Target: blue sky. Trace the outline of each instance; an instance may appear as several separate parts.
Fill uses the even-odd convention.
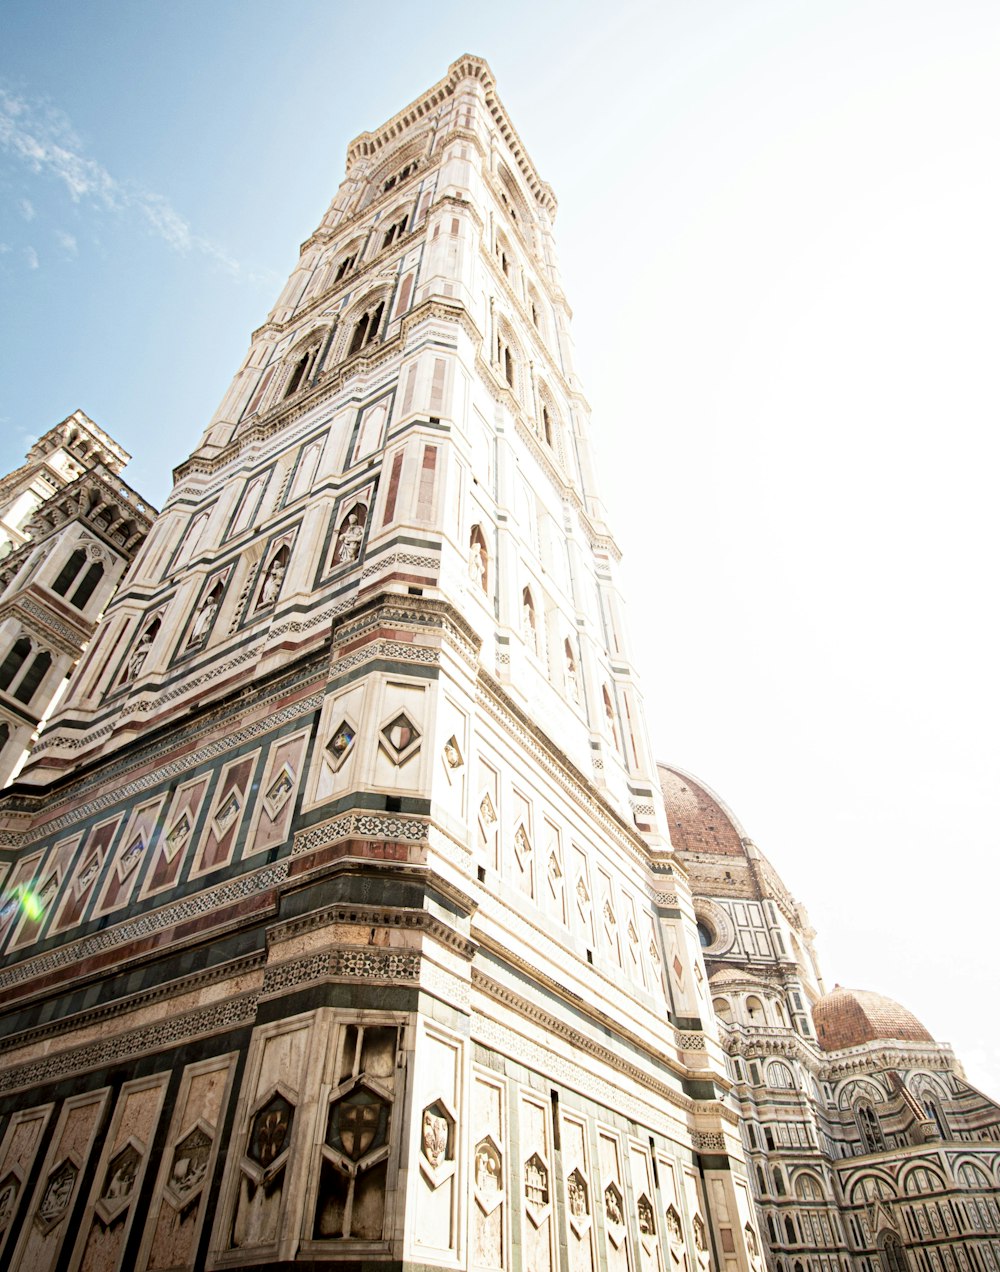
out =
[[[334,3],[8,3],[0,20],[0,471],[16,466],[32,438],[79,406],[134,453],[126,477],[153,504],[165,499],[172,469],[192,448],[341,178],[347,142],[409,103],[466,50],[486,57],[526,147],[561,202],[555,229],[611,516],[626,554],[623,577],[656,750],[719,790],[813,914],[827,979],[892,993],[959,1050],[975,1079],[1000,1093],[1000,1047],[992,1005],[1000,995],[992,936],[997,875],[996,466],[1000,189],[995,133],[1000,111],[1000,7],[985,3],[666,0],[665,4],[345,5]]]

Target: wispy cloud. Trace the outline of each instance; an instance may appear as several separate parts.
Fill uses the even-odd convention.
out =
[[[36,214],[30,199],[24,198],[19,201],[18,207],[21,214],[25,221],[29,222],[33,220]]]
[[[98,161],[88,157],[68,118],[60,111],[44,101],[27,99],[0,86],[0,148],[25,165],[33,174],[51,177],[62,183],[74,203],[84,203],[108,211],[136,215],[150,231],[178,253],[185,254],[195,251],[208,257],[235,277],[244,274],[240,264],[218,245],[192,231],[191,227],[163,195],[144,189],[137,183],[116,178]],[[34,208],[28,199],[21,200],[21,212],[28,221],[34,216]]]
[[[74,256],[77,254],[78,248],[77,241],[74,235],[61,230],[57,230],[55,236],[57,241],[67,254]]]
[[[37,270],[40,264],[37,252],[33,246],[27,246],[23,253],[28,269],[33,270]]]

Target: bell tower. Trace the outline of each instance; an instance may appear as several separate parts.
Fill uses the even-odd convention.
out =
[[[6,807],[3,988],[10,1036],[27,1039],[0,1074],[0,1107],[39,1124],[8,1236],[16,1268],[49,1267],[72,1242],[71,1266],[223,1268],[336,1264],[510,1270],[762,1267],[729,1079],[714,1029],[687,876],[672,850],[614,575],[619,556],[596,490],[588,408],[577,377],[553,240],[556,199],[537,173],[481,59],[463,56],[424,96],[348,148],[346,176],[194,452],[175,471],[175,487]],[[32,1040],[39,1003],[45,1004],[45,1064],[39,1070]],[[117,1009],[94,1042],[96,991]],[[76,1105],[56,1098],[71,1077]]]

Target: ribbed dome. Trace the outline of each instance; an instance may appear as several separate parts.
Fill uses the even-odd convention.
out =
[[[660,764],[658,769],[667,815],[671,841],[677,852],[712,853],[730,856],[743,855],[742,836],[733,816],[707,788],[689,776]]]
[[[822,1050],[831,1051],[857,1046],[867,1042],[882,1040],[933,1042],[931,1035],[910,1011],[886,996],[870,991],[849,989],[837,985],[813,1006],[812,1013],[818,1041]]]

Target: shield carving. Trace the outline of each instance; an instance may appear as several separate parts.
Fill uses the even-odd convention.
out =
[[[336,1111],[336,1127],[345,1153],[352,1161],[358,1161],[372,1145],[379,1128],[381,1104],[376,1097],[365,1091],[361,1091],[338,1104]]]

